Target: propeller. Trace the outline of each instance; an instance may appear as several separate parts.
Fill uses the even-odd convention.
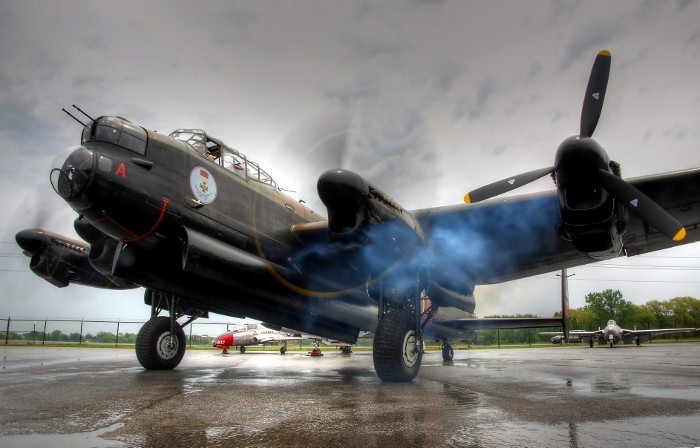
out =
[[[607,87],[611,64],[611,52],[602,49],[596,57],[591,71],[581,112],[580,134],[565,140],[558,148],[553,166],[535,170],[509,177],[476,189],[466,194],[464,200],[468,203],[475,203],[510,191],[534,181],[549,174],[554,174],[557,185],[561,188],[566,185],[584,186],[593,188],[602,187],[621,204],[637,215],[650,226],[675,241],[684,240],[686,233],[684,227],[666,211],[636,188],[610,171],[610,160],[601,146],[592,138],[601,114]]]

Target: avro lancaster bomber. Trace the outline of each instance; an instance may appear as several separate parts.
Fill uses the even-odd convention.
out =
[[[60,288],[73,283],[109,289],[145,288],[145,303],[151,307],[151,317],[138,334],[135,354],[145,369],[174,369],[186,352],[183,327],[211,312],[256,319],[268,324],[354,344],[361,331],[374,332],[373,358],[376,372],[383,381],[412,381],[420,369],[425,337],[442,341],[443,358],[452,359],[451,341],[472,339],[475,330],[486,328],[547,327],[562,325],[566,336],[567,305],[561,318],[523,319],[478,319],[475,315],[474,287],[517,279],[621,256],[632,256],[698,240],[700,219],[700,168],[623,181],[620,168],[592,137],[601,112],[611,63],[610,53],[602,50],[595,59],[584,101],[579,134],[562,141],[552,166],[509,178],[467,193],[466,204],[417,210],[407,210],[371,181],[354,172],[332,166],[319,177],[316,189],[326,209],[323,216],[285,194],[265,169],[230,146],[201,129],[179,129],[168,135],[151,131],[118,116],[85,117],[80,144],[61,165],[52,169],[50,179],[55,190],[78,215],[73,226],[85,244],[37,228],[20,231],[15,238],[30,258],[31,271]],[[547,174],[553,176],[556,191],[487,200]]]

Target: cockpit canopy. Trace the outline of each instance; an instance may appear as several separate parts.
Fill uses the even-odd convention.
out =
[[[616,321],[611,319],[607,322],[607,326],[614,326],[616,325]]]
[[[232,330],[234,332],[240,332],[252,330],[257,330],[258,328],[258,324],[244,323],[239,323],[234,326]]]
[[[247,180],[252,180],[269,185],[280,191],[280,188],[270,175],[260,168],[258,164],[250,160],[235,149],[228,146],[218,139],[208,135],[204,130],[198,129],[176,129],[169,137],[185,142],[194,148],[199,154],[208,159],[241,177]]]
[[[83,144],[89,141],[105,142],[117,145],[141,155],[146,155],[147,141],[147,132],[142,127],[138,126],[123,118],[111,116],[102,116],[95,120],[91,126],[86,126],[83,131],[81,142]]]

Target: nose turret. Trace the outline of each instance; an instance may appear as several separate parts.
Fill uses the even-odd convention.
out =
[[[69,203],[74,210],[79,211],[89,208],[91,204],[84,194],[93,177],[95,168],[95,155],[92,150],[84,146],[80,146],[71,153],[60,168],[54,168],[51,172],[51,185],[58,194]]]

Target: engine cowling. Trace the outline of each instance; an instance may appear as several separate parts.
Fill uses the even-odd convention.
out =
[[[48,232],[38,229],[26,229],[16,234],[16,240],[19,245],[31,259],[30,268],[36,275],[57,287],[65,287],[72,283],[100,288],[121,289],[128,289],[138,287],[132,283],[117,277],[103,274],[93,267],[89,258],[91,248],[85,244]]]
[[[554,176],[558,191],[561,222],[559,229],[561,236],[572,243],[577,250],[587,253],[594,258],[605,259],[619,255],[622,248],[621,236],[626,229],[627,219],[626,209],[619,206],[611,194],[603,188],[598,180],[598,170],[610,171],[616,176],[620,176],[619,165],[611,161],[602,147],[593,139],[573,136],[563,142],[557,152],[555,163],[558,168]]]
[[[412,213],[402,207],[385,193],[356,173],[341,169],[334,169],[325,172],[320,176],[317,186],[319,195],[328,212],[328,230],[333,253],[341,256],[351,269],[357,269],[360,278],[364,275],[375,277],[391,269],[394,274],[401,275],[397,268],[408,268],[406,275],[414,275],[420,264],[425,262],[425,233]]]
[[[347,170],[333,169],[323,173],[318,180],[317,187],[320,198],[328,210],[328,227],[330,235],[334,238],[361,243],[365,243],[372,237],[373,225],[390,222],[394,224],[393,237],[398,236],[400,230],[409,230],[410,237],[421,242],[425,241],[424,233],[418,222],[413,215],[402,207],[385,193],[356,173]]]

